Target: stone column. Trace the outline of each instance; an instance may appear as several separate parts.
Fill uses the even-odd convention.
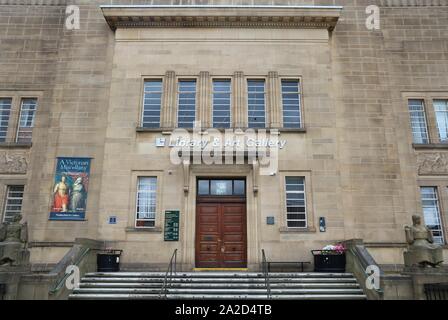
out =
[[[281,128],[280,92],[279,88],[280,86],[278,74],[277,72],[269,72],[267,82],[267,97],[266,112],[267,122],[271,128]]]
[[[167,71],[165,75],[164,83],[163,88],[163,97],[161,119],[161,128],[172,128],[175,126],[176,112],[176,76],[174,71]]]
[[[234,72],[233,85],[232,96],[233,102],[232,106],[233,120],[233,126],[236,128],[243,128],[247,127],[247,99],[245,81],[244,77],[244,73],[240,71]]]
[[[206,71],[201,71],[199,75],[198,87],[198,103],[196,120],[201,122],[201,128],[209,128],[211,125],[211,105],[210,100],[211,92],[210,77],[210,73]]]

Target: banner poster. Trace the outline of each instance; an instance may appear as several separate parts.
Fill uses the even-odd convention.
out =
[[[85,215],[88,191],[91,158],[82,158],[58,157],[52,194],[50,220],[66,220],[76,221],[85,220]]]

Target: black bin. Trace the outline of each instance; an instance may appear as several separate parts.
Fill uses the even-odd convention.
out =
[[[341,272],[341,273],[345,272],[346,262],[346,258],[345,253],[330,252],[323,250],[311,250],[314,257],[314,271],[317,272]]]
[[[101,252],[97,254],[97,271],[100,272],[116,272],[120,271],[120,258],[122,251],[123,250],[110,250],[102,252]]]

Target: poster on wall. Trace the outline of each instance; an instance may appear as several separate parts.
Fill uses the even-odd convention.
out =
[[[57,163],[54,184],[52,190],[52,198],[51,205],[50,220],[69,220],[74,221],[85,220],[85,215],[88,191],[91,158],[57,157]]]

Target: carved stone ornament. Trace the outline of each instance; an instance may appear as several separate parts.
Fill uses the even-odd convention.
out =
[[[22,153],[18,153],[0,152],[0,174],[25,174],[28,166],[27,159],[26,155]]]
[[[428,175],[437,174],[448,174],[448,154],[442,153],[422,153],[417,156],[418,173],[423,175],[424,174],[430,174]]]

